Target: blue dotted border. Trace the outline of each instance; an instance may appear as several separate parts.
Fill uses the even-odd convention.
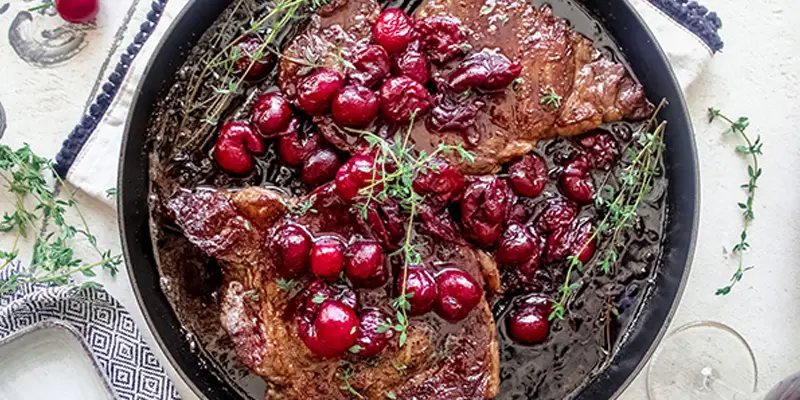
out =
[[[723,49],[724,44],[717,31],[722,27],[722,22],[716,12],[710,12],[706,7],[699,4],[695,1],[683,0],[647,0],[651,3],[700,38],[715,53]]]
[[[87,114],[83,116],[80,122],[72,131],[64,142],[61,149],[57,155],[54,167],[56,171],[61,177],[65,177],[83,147],[102,119],[119,90],[122,83],[132,63],[155,28],[161,17],[168,0],[157,0],[152,2],[151,9],[147,15],[147,20],[140,25],[140,29],[133,41],[122,55],[114,70],[103,85],[100,92],[91,105]]]

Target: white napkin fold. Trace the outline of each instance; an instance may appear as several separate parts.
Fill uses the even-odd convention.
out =
[[[175,18],[191,0],[169,0],[157,26],[131,66],[125,79],[121,84],[118,93],[95,129],[84,143],[67,172],[67,180],[91,195],[100,198],[111,207],[115,207],[115,200],[106,196],[106,190],[116,186],[118,157],[125,123],[135,91],[141,78],[144,69],[159,41]],[[723,46],[716,32],[722,26],[718,17],[693,1],[688,3],[684,0],[629,0],[644,19],[666,53],[671,63],[681,87],[686,90],[700,75],[715,52]],[[67,141],[66,146],[77,146]]]

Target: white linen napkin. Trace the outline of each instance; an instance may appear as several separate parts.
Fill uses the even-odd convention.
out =
[[[68,181],[115,208],[115,200],[106,196],[106,191],[116,185],[118,156],[125,122],[130,108],[132,99],[144,68],[161,38],[174,19],[190,0],[169,0],[152,35],[153,39],[146,42],[128,71],[127,76],[121,83],[117,93],[104,115],[100,117],[95,129],[79,140],[68,139],[57,161],[61,172],[65,172]],[[715,52],[721,49],[722,43],[716,32],[722,25],[717,15],[693,1],[679,0],[630,0],[651,29],[669,58],[681,87],[685,90],[698,78]]]

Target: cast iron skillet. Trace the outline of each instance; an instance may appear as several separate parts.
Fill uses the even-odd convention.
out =
[[[697,162],[692,127],[680,89],[664,54],[639,16],[626,1],[583,0],[582,4],[608,31],[625,54],[630,65],[644,86],[649,99],[654,102],[665,97],[670,104],[658,115],[669,123],[665,139],[666,146],[665,161],[669,187],[667,198],[668,216],[665,232],[662,263],[653,285],[644,299],[639,316],[632,324],[609,367],[593,379],[577,394],[576,399],[606,399],[615,397],[623,390],[642,367],[661,338],[672,317],[685,283],[695,244],[699,199]],[[157,100],[172,84],[171,79],[191,48],[232,0],[193,0],[183,11],[161,41],[154,57],[150,60],[133,102],[133,107],[127,122],[119,168],[118,195],[119,222],[126,263],[136,296],[151,330],[169,360],[198,396],[213,399],[236,399],[241,398],[234,389],[208,365],[201,353],[192,351],[178,320],[161,289],[148,226],[148,159],[146,143],[147,128]]]

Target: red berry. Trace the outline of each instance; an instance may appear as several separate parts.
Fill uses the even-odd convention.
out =
[[[403,10],[395,8],[390,8],[383,11],[379,16],[373,27],[373,38],[377,44],[385,48],[390,53],[395,53],[403,51],[407,46],[411,40],[413,32],[413,23],[411,19]]]
[[[303,78],[298,86],[297,93],[297,106],[304,111],[311,115],[317,116],[322,115],[328,112],[335,96],[344,85],[344,79],[341,74],[333,70],[325,68],[316,71],[310,75]]]
[[[501,237],[497,248],[496,255],[497,261],[504,265],[515,265],[529,262],[534,258],[538,259],[540,254],[539,241],[526,227],[520,224],[510,224]]]
[[[354,285],[362,287],[371,288],[382,286],[386,281],[388,277],[388,269],[384,261],[384,257],[382,253],[382,249],[378,242],[371,240],[360,240],[350,245],[346,256],[345,269],[347,275]]]
[[[360,356],[369,357],[375,356],[387,346],[394,333],[394,329],[387,329],[380,332],[378,328],[385,323],[390,316],[376,309],[366,309],[361,311],[359,316],[360,324],[358,331],[358,336],[356,344],[359,346],[359,350],[356,354]]]
[[[336,174],[336,185],[335,189],[340,198],[348,202],[350,202],[359,195],[359,190],[369,185],[373,177],[373,170],[376,166],[373,157],[362,155],[356,155],[351,158],[340,168]]]
[[[547,337],[549,329],[549,319],[550,307],[547,299],[535,297],[516,303],[508,321],[508,327],[509,333],[515,341],[526,344],[537,344],[545,341]]]
[[[311,269],[312,273],[321,278],[336,279],[343,268],[344,260],[345,246],[340,240],[330,237],[317,240],[312,247],[310,259]]]
[[[256,36],[247,36],[239,41],[236,45],[239,50],[240,57],[235,63],[235,69],[238,74],[243,74],[247,71],[245,78],[249,80],[256,80],[264,77],[269,71],[268,54],[266,50],[262,50],[260,58],[254,61],[254,57],[257,55],[263,44],[262,40]]]
[[[461,201],[461,212],[462,224],[468,237],[480,245],[488,247],[494,244],[499,237],[510,208],[511,198],[508,186],[495,175],[478,177],[467,187]]]
[[[577,214],[577,206],[573,203],[562,198],[555,198],[548,201],[545,207],[537,218],[536,224],[536,228],[539,232],[544,233],[552,232],[563,226],[569,225],[575,218]]]
[[[410,46],[407,50],[393,57],[392,62],[392,73],[396,76],[406,76],[424,85],[428,82],[429,78],[428,61],[427,56],[422,52],[418,50],[412,50]]]
[[[415,113],[417,119],[429,109],[431,104],[429,94],[423,85],[408,77],[402,76],[391,78],[384,82],[380,90],[380,106],[383,117],[389,122],[397,124],[406,123],[410,121],[411,115]]]
[[[437,314],[446,320],[452,322],[456,322],[466,318],[471,311],[480,301],[484,291],[471,275],[461,270],[455,269],[448,269],[439,273],[436,278],[438,294],[435,304],[435,310]]]
[[[222,169],[229,173],[237,175],[246,175],[253,171],[255,164],[253,158],[253,154],[259,155],[265,153],[265,148],[260,137],[259,137],[248,123],[240,122],[230,122],[223,125],[220,131],[213,153],[215,159]]]
[[[332,107],[333,118],[340,126],[356,128],[362,128],[368,125],[377,116],[379,109],[379,104],[376,94],[367,88],[359,86],[347,86],[338,93],[333,102]]]
[[[282,276],[290,278],[302,274],[306,269],[312,247],[312,241],[306,230],[297,225],[291,224],[287,224],[280,227],[274,234],[272,240],[272,250],[278,270]]]
[[[576,202],[584,204],[591,203],[594,199],[595,190],[590,176],[579,177],[575,176],[562,175],[559,181],[559,187],[566,197]]]
[[[580,145],[584,148],[593,166],[597,168],[607,169],[612,165],[618,154],[617,143],[612,135],[599,130],[597,130],[580,137],[579,141]]]
[[[382,82],[385,77],[389,74],[391,68],[390,63],[389,56],[383,47],[374,45],[370,45],[364,50],[355,55],[355,60],[352,62],[355,69],[350,71],[348,77],[351,82],[364,87],[371,88]]]
[[[461,172],[456,168],[444,161],[437,159],[433,159],[431,165],[435,167],[434,169],[429,169],[422,172],[413,183],[413,188],[418,194],[425,195],[427,199],[433,200],[440,205],[445,205],[450,202],[455,200],[462,194],[465,184],[465,180]]]
[[[486,92],[490,92],[502,90],[508,86],[520,75],[522,67],[519,63],[513,63],[506,57],[495,50],[483,49],[480,52],[474,53],[467,57],[449,76],[449,81],[453,90],[457,92],[462,92],[474,88]]]
[[[339,168],[340,163],[338,155],[332,149],[320,149],[313,153],[305,160],[301,174],[301,181],[307,184],[317,186],[334,179],[336,173]]]
[[[310,283],[305,292],[305,298],[302,304],[304,308],[300,310],[302,314],[306,316],[310,315],[314,315],[318,312],[320,304],[325,300],[335,300],[340,301],[349,307],[355,309],[358,304],[358,297],[356,292],[348,286],[335,284],[329,280],[317,279]]]
[[[301,339],[312,352],[321,357],[333,357],[340,356],[356,343],[359,323],[358,318],[354,310],[350,307],[337,300],[326,300],[321,304],[317,313],[310,322],[300,321],[298,332]]]
[[[543,190],[548,178],[548,171],[545,161],[539,156],[534,154],[530,154],[513,163],[509,168],[509,180],[512,188],[519,196],[535,197],[539,195]]]
[[[99,11],[99,0],[55,0],[55,6],[57,11],[62,18],[68,22],[77,24],[89,22],[95,18]]]
[[[411,306],[409,313],[411,315],[421,315],[426,313],[432,309],[437,297],[437,288],[435,280],[427,270],[423,267],[409,267],[406,282],[406,294],[413,294],[408,300]],[[396,285],[398,295],[402,290],[402,282],[403,274],[402,271],[398,274]]]
[[[288,102],[280,93],[268,93],[259,96],[254,105],[253,110],[252,122],[258,129],[263,136],[268,137],[274,136],[273,134],[287,130],[290,126],[292,118],[292,112]]]
[[[319,136],[312,134],[301,137],[299,131],[295,130],[287,134],[280,136],[277,147],[277,152],[283,163],[292,166],[298,166],[302,165],[308,156],[321,148]]]
[[[429,17],[417,22],[415,27],[416,31],[416,37],[419,38],[421,48],[428,53],[430,59],[440,64],[443,64],[459,55],[467,52],[470,48],[464,28],[458,19],[452,17],[437,16],[433,17]]]
[[[576,255],[583,264],[590,259],[595,250],[595,241],[592,237],[594,229],[592,223],[587,219],[573,221],[570,225],[562,226],[555,231],[547,238],[546,247],[546,251],[547,261],[551,262],[562,259],[570,255]]]

